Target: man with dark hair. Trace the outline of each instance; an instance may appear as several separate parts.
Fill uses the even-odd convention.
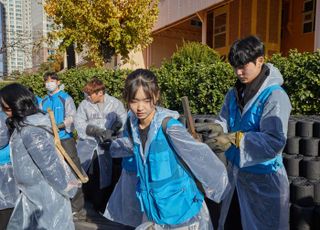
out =
[[[45,86],[48,92],[48,95],[44,97],[40,104],[40,109],[46,112],[49,108],[53,111],[54,115],[59,131],[59,137],[60,137],[62,146],[69,155],[79,169],[81,170],[81,164],[77,152],[75,139],[73,138],[74,122],[74,117],[76,113],[76,108],[73,100],[71,96],[67,93],[60,89],[60,80],[58,75],[54,72],[46,72],[43,77],[44,78]],[[74,220],[85,220],[84,199],[82,188],[79,188],[78,192],[74,197],[71,202]]]
[[[271,64],[264,62],[264,45],[256,36],[250,36],[243,39],[235,41],[230,50],[228,58],[230,63],[233,67],[238,79],[234,86],[227,94],[219,116],[214,125],[196,127],[198,132],[206,131],[209,135],[205,141],[215,152],[224,152],[228,161],[228,168],[229,180],[233,188],[231,193],[223,200],[219,224],[220,230],[232,223],[236,217],[231,217],[229,209],[231,201],[239,200],[240,212],[235,215],[241,215],[241,222],[243,229],[289,229],[289,185],[287,175],[282,162],[282,152],[285,146],[288,121],[291,110],[290,100],[281,86],[283,82],[282,76],[278,69]]]
[[[121,101],[107,94],[103,82],[96,78],[94,78],[86,84],[83,90],[86,98],[81,102],[77,110],[75,121],[75,127],[78,133],[79,139],[77,143],[77,147],[82,166],[89,176],[89,182],[84,185],[84,192],[86,200],[91,201],[95,210],[102,213],[105,211],[108,198],[111,194],[112,190],[111,182],[116,182],[112,180],[112,159],[108,149],[111,136],[115,136],[125,122],[127,113]]]

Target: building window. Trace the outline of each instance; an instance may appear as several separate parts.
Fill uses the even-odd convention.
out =
[[[212,10],[214,11],[213,12],[213,48],[217,50],[221,55],[225,54],[227,48],[228,40],[228,27],[227,29],[228,21],[228,8],[227,6],[223,6]]]
[[[214,48],[221,48],[226,46],[226,32],[227,14],[225,13],[214,17]]]
[[[54,55],[55,54],[55,50],[48,49],[48,55]]]
[[[316,5],[315,0],[304,0],[304,4],[303,19],[303,33],[307,33],[312,32],[315,30],[315,11]]]

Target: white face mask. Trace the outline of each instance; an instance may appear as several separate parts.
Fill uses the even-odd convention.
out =
[[[46,82],[45,84],[45,88],[50,92],[52,92],[56,90],[58,86],[56,82]]]

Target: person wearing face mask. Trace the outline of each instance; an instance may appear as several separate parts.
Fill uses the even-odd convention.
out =
[[[81,163],[83,168],[87,173],[89,177],[89,182],[83,185],[85,198],[93,204],[93,208],[97,211],[103,213],[107,204],[108,198],[111,194],[116,178],[117,173],[115,173],[117,168],[116,161],[113,162],[109,151],[108,142],[112,136],[116,136],[126,120],[126,111],[122,102],[106,93],[105,86],[101,80],[94,78],[86,84],[83,90],[86,96],[79,106],[75,118],[75,127],[78,133],[77,148]]]
[[[48,92],[48,95],[44,97],[40,104],[40,109],[46,112],[49,108],[53,111],[54,115],[59,131],[59,136],[63,147],[69,155],[78,168],[81,169],[81,164],[78,155],[76,147],[76,143],[72,133],[74,129],[74,117],[76,113],[76,107],[72,98],[69,94],[62,90],[60,86],[61,82],[58,75],[54,72],[46,72],[43,77],[44,78],[45,86]],[[75,196],[71,201],[74,220],[85,220],[84,200],[84,196],[81,188],[80,188]]]

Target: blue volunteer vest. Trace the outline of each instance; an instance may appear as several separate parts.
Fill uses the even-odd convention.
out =
[[[4,147],[0,149],[0,165],[10,164],[11,163],[10,154],[10,148],[9,144]]]
[[[35,95],[37,102],[38,105],[40,105],[42,101],[42,98],[36,95]]]
[[[67,98],[70,97],[67,93],[62,91],[58,91],[58,92],[52,95],[47,95],[42,101],[42,107],[43,111],[47,112],[48,107],[49,108],[54,112],[54,116],[57,124],[59,124],[63,122],[65,118],[66,114],[65,113],[65,103]],[[67,130],[60,130],[59,132],[59,136],[61,140],[64,139],[71,138],[72,134],[65,131]]]
[[[274,90],[283,90],[280,85],[275,85],[264,89],[251,106],[241,117],[240,111],[237,105],[235,91],[232,91],[232,94],[230,98],[229,111],[229,125],[231,132],[241,131],[245,133],[251,131],[256,132],[260,131],[259,125],[262,114],[263,113],[264,105],[268,98]],[[283,167],[282,157],[279,153],[277,156],[272,159],[266,161],[252,166],[239,168],[241,169],[238,170],[257,174],[265,174],[275,172],[280,168]],[[239,167],[240,157],[240,150],[233,145],[225,152],[225,154],[228,160]]]
[[[137,165],[137,175],[139,178],[139,182],[137,188],[137,196],[140,202],[142,211],[146,214],[149,220],[159,224],[167,224],[171,225],[180,224],[185,222],[196,215],[200,211],[204,199],[203,195],[198,189],[192,177],[179,161],[176,154],[172,148],[171,148],[161,127],[160,127],[157,134],[153,139],[147,152],[146,162],[143,162],[143,159],[140,154],[140,144],[134,143],[134,154]],[[167,123],[167,127],[177,124],[181,125],[179,121],[172,119]]]

